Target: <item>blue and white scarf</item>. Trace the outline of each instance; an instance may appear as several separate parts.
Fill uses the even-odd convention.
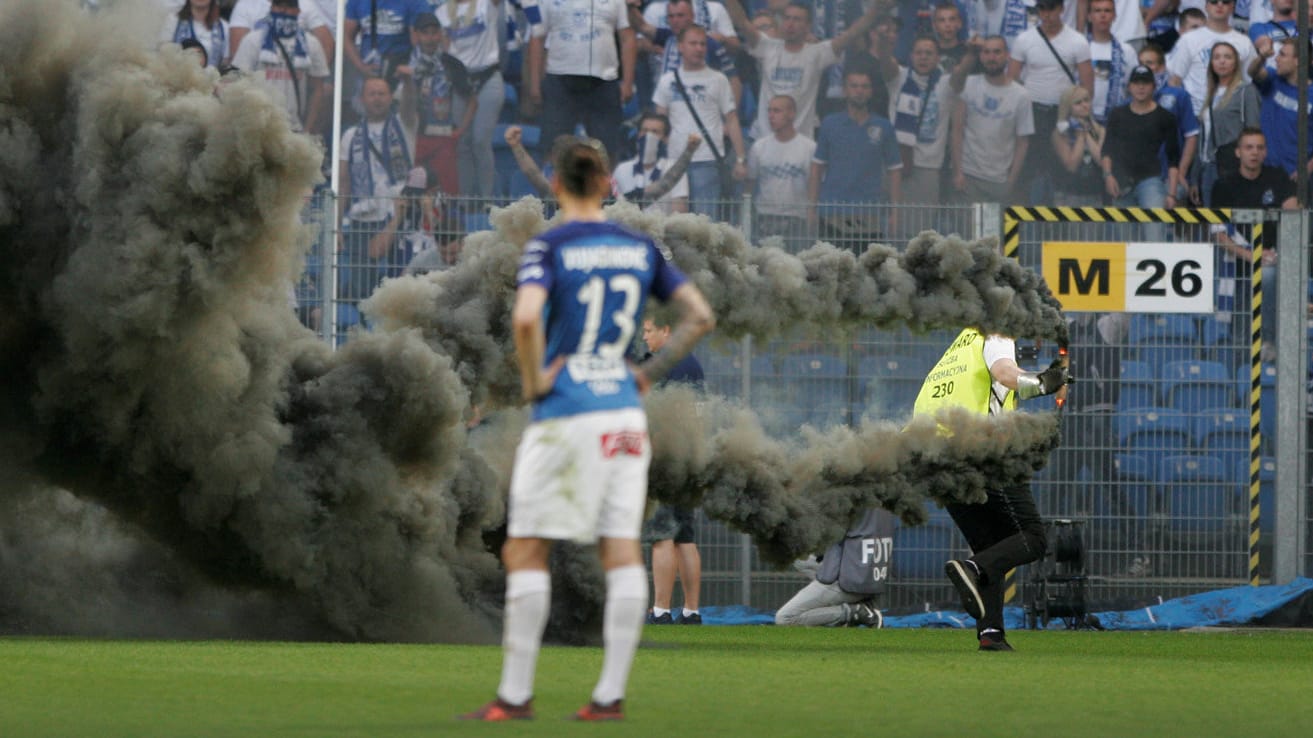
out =
[[[1110,35],[1111,56],[1106,101],[1102,118],[1099,122],[1105,124],[1112,110],[1129,102],[1129,95],[1127,89],[1127,65],[1122,45],[1116,37]],[[1086,32],[1087,41],[1093,41],[1092,33]]]
[[[916,80],[917,74],[909,69],[906,79],[898,93],[896,100],[894,127],[898,144],[912,146],[918,143],[932,143],[936,140],[939,124],[939,97],[935,90],[943,72],[936,67],[928,76],[926,84],[923,88]]]
[[[259,62],[273,66],[280,66],[286,63],[278,49],[276,41],[281,41],[291,59],[292,65],[295,69],[307,69],[310,62],[308,57],[305,33],[298,23],[298,16],[271,10],[270,15],[257,22],[254,30],[265,33],[259,57]],[[288,48],[288,39],[292,39],[292,48]]]
[[[215,24],[212,31],[212,45],[206,49],[207,54],[208,66],[217,67],[226,56],[228,47],[223,21],[219,20]],[[184,20],[180,19],[175,28],[173,39],[174,43],[180,43],[185,40],[196,39],[194,21],[190,19]]]
[[[1027,29],[1028,24],[1027,9],[1024,0],[1006,0],[1005,8],[1001,32],[1010,45],[1015,38]]]
[[[394,113],[388,117],[383,126],[382,146],[378,152],[373,151],[369,141],[368,124],[362,121],[356,127],[349,146],[349,169],[353,202],[361,199],[388,196],[398,182],[404,182],[413,164],[400,120]],[[380,154],[383,158],[382,164],[388,175],[389,191],[377,190],[373,173],[372,160]]]

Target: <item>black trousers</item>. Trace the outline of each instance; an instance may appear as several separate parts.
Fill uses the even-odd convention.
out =
[[[977,632],[987,629],[1004,630],[1003,614],[1005,574],[1011,569],[1038,560],[1044,556],[1047,547],[1043,523],[1028,486],[1018,486],[1000,491],[989,491],[987,501],[982,504],[950,504],[946,508],[973,551],[972,559],[981,570],[980,592],[986,614],[985,618],[977,622]]]

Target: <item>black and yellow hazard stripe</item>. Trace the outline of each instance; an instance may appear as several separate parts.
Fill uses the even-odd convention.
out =
[[[1251,586],[1258,586],[1260,557],[1259,546],[1261,535],[1260,517],[1263,513],[1260,503],[1260,458],[1261,371],[1262,287],[1261,266],[1264,247],[1264,234],[1263,223],[1254,224],[1252,234],[1251,304],[1250,391],[1249,530],[1249,566],[1248,573]]]
[[[1017,206],[1007,208],[1005,212],[1005,224],[1010,221],[1059,223],[1074,222],[1119,223],[1146,223],[1203,224],[1217,225],[1230,223],[1230,209],[1086,207],[1055,207],[1043,206],[1027,207]]]
[[[1005,574],[1004,589],[1004,602],[1009,603],[1013,602],[1017,595],[1016,570],[1015,568],[1010,570]]]

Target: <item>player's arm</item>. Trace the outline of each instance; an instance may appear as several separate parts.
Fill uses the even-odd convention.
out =
[[[517,288],[512,315],[513,338],[521,375],[523,396],[526,400],[533,401],[550,391],[556,372],[544,372],[543,361],[545,354],[545,334],[542,319],[543,310],[548,294],[547,289],[537,284],[526,284]]]
[[[660,351],[637,367],[635,377],[641,392],[649,387],[664,378],[677,363],[690,353],[698,341],[715,328],[715,316],[701,292],[690,282],[685,282],[672,293],[669,302],[678,310],[679,318],[668,339]]]

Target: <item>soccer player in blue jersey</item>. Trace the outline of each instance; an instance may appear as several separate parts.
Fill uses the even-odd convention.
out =
[[[669,372],[714,325],[714,315],[701,293],[672,264],[668,253],[648,237],[606,220],[601,204],[612,188],[604,153],[575,138],[557,146],[552,184],[564,223],[527,244],[520,266],[512,323],[525,397],[533,404],[532,420],[517,450],[510,492],[507,541],[501,553],[507,572],[503,642],[504,664],[496,699],[463,718],[486,721],[531,719],[534,672],[550,604],[549,552],[553,541],[598,542],[602,567],[607,571],[603,630],[604,664],[590,701],[574,715],[579,720],[621,720],[622,700],[647,607],[647,581],[639,543],[651,450],[640,395]],[[626,364],[625,353],[638,326],[648,294],[677,307],[680,317],[664,348],[638,366]]]

